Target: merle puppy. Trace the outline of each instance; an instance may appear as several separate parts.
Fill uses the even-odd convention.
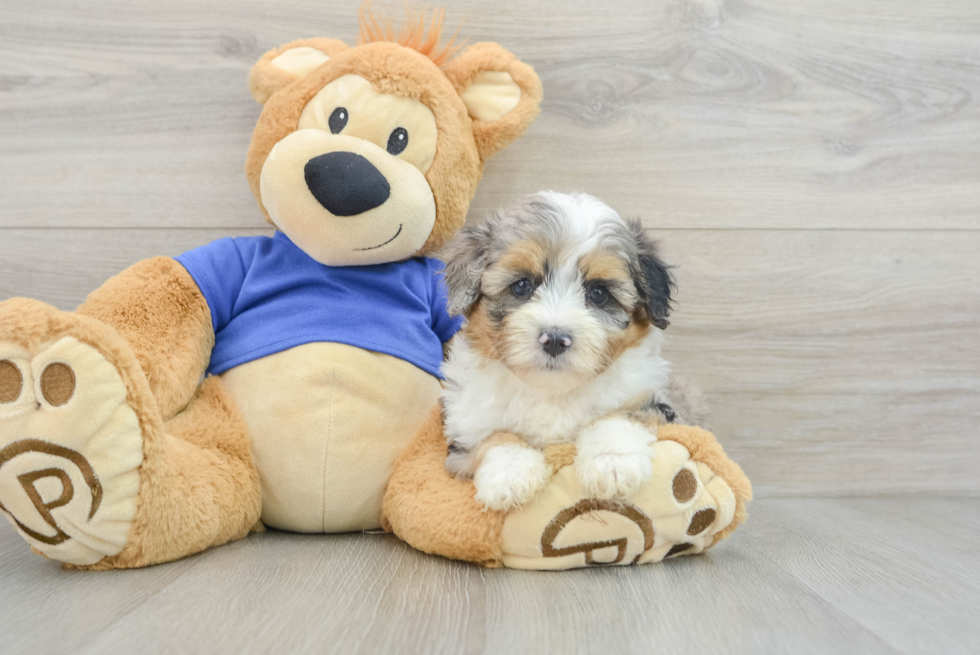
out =
[[[506,510],[527,502],[552,476],[541,450],[548,444],[574,442],[577,447],[576,469],[584,492],[598,498],[629,497],[651,474],[651,446],[657,435],[637,420],[656,413],[662,421],[704,425],[705,415],[699,392],[672,380],[669,363],[660,356],[674,287],[671,274],[637,220],[626,220],[593,196],[545,191],[525,197],[514,206],[491,215],[483,224],[463,230],[441,255],[447,263],[445,275],[451,313],[466,315],[467,324],[452,342],[443,369],[446,380],[442,398],[449,451],[446,466],[457,477],[473,477],[479,501],[491,509]]]

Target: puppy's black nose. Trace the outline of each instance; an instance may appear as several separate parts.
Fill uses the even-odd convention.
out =
[[[564,332],[556,331],[550,331],[541,333],[539,340],[545,352],[551,357],[555,357],[563,353],[570,348],[572,344],[572,340],[570,335]]]
[[[379,206],[386,202],[390,194],[390,185],[382,173],[366,158],[351,152],[332,152],[309,159],[304,168],[305,180],[310,191],[320,204],[335,216],[354,216]]]

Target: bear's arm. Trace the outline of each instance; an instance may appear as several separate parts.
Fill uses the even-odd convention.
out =
[[[129,343],[144,372],[165,419],[170,418],[187,405],[198,387],[208,365],[215,338],[209,306],[193,278],[183,266],[171,257],[156,257],[138,263],[112,278],[91,294],[76,311],[110,325]]]

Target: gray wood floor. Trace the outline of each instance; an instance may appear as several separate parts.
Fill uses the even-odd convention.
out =
[[[496,39],[536,68],[545,86],[543,113],[524,138],[490,162],[469,216],[472,222],[524,192],[547,188],[589,191],[644,222],[676,267],[680,300],[669,330],[669,355],[680,372],[706,388],[716,434],[753,480],[758,497],[750,524],[708,556],[644,568],[544,574],[483,570],[420,555],[389,536],[260,535],[185,561],[142,571],[89,574],[67,573],[29,553],[7,524],[0,526],[0,652],[309,652],[980,653],[980,542],[980,5],[968,0],[447,0],[447,22],[471,42]],[[145,256],[176,254],[223,236],[267,232],[241,170],[259,108],[246,92],[246,71],[267,48],[304,36],[356,37],[356,0],[0,0],[0,299],[29,295],[70,310],[105,279]]]
[[[308,652],[355,653],[732,653],[779,654],[976,653],[980,647],[980,575],[975,558],[980,549],[980,501],[940,499],[771,499],[757,502],[745,531],[704,555],[643,567],[593,569],[559,573],[486,570],[420,554],[388,535],[305,536],[280,533],[264,534],[175,563],[137,571],[92,574],[62,571],[54,564],[32,555],[6,524],[0,531],[0,653]]]

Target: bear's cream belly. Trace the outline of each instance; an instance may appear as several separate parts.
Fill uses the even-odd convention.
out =
[[[404,360],[342,344],[309,343],[238,366],[220,376],[246,418],[262,486],[262,521],[271,527],[298,532],[345,532],[379,528],[383,493],[394,460],[410,440],[440,396],[439,380]]]

